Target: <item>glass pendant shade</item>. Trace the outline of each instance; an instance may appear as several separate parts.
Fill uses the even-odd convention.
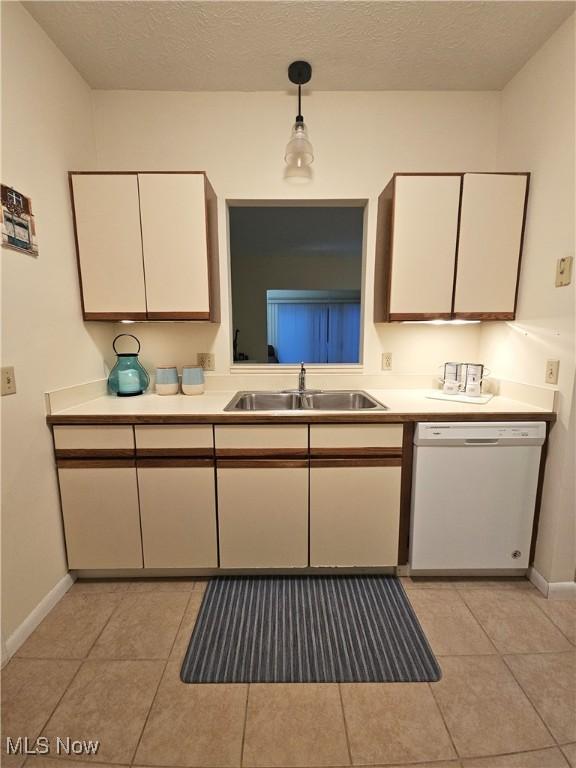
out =
[[[314,157],[312,145],[308,138],[306,126],[303,122],[297,120],[293,128],[291,136],[286,148],[285,156],[285,160],[288,165],[295,168],[304,168],[310,165],[313,161]]]

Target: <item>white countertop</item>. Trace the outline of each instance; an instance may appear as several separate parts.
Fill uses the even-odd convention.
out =
[[[239,413],[246,419],[275,415],[284,419],[314,415],[317,420],[322,414],[338,415],[349,420],[359,416],[365,418],[371,415],[382,417],[383,413],[389,416],[429,415],[436,418],[440,415],[454,415],[460,418],[469,415],[477,420],[480,413],[493,420],[495,415],[536,414],[549,415],[552,411],[525,402],[495,395],[488,403],[464,403],[430,399],[425,396],[431,390],[413,389],[365,389],[370,394],[389,408],[385,411],[368,412],[318,411],[247,411],[231,413],[223,410],[234,395],[236,391],[214,391],[194,396],[177,395],[161,396],[153,393],[127,398],[104,396],[53,413],[52,417],[60,418],[73,417],[146,417],[163,416],[192,418],[196,415],[205,419],[210,416],[225,418],[229,416],[236,417]]]

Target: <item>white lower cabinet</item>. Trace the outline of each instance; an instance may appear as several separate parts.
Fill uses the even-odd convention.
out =
[[[90,467],[84,462],[69,462],[67,466],[61,465],[58,470],[69,568],[77,569],[142,568],[142,553],[137,478],[134,462],[108,461],[93,461]]]
[[[213,461],[192,461],[181,460],[167,465],[160,462],[140,462],[138,468],[138,475],[144,568],[199,568],[218,567],[215,486]]]
[[[368,460],[363,467],[357,462],[313,460],[310,472],[310,566],[345,566],[392,566],[398,564],[398,553],[401,467]]]
[[[306,461],[293,461],[247,460],[243,461],[218,462],[217,475],[218,508],[220,539],[220,567],[225,568],[279,568],[306,567],[308,563],[308,467]]]

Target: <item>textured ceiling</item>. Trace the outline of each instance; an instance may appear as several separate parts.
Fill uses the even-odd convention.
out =
[[[313,64],[312,88],[318,90],[454,90],[501,89],[574,9],[574,1],[537,0],[441,1],[288,0],[175,2],[167,0],[53,2],[44,0],[24,5],[93,88],[159,90],[286,90],[287,84],[286,66],[295,58],[305,58]]]

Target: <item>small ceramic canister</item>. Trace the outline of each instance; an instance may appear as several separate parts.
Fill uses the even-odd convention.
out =
[[[194,395],[204,393],[204,372],[202,367],[189,365],[191,366],[184,366],[182,372],[182,390],[185,395]]]
[[[178,372],[176,366],[172,365],[166,365],[156,367],[156,393],[160,395],[171,395],[178,394],[179,386]]]

